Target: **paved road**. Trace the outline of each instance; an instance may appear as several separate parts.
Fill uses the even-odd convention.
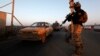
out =
[[[68,33],[61,31],[59,32],[53,32],[52,36],[51,36],[47,38],[47,42],[45,44],[41,44],[39,41],[33,42],[30,41],[22,42],[18,40],[15,40],[11,42],[10,47],[5,49],[4,47],[1,47],[0,52],[1,50],[0,55],[1,56],[69,56],[73,53],[74,47],[70,44],[66,43],[65,38],[66,40],[66,36],[68,36]],[[100,32],[98,32],[86,30],[86,32],[85,30],[82,34],[82,38],[84,43],[84,52],[83,56],[100,56],[100,43],[99,45],[100,41]],[[5,47],[8,46],[10,45],[5,45]]]
[[[84,53],[85,53],[84,56],[100,56],[100,32],[90,31],[84,31],[82,35],[83,37],[84,43],[85,47],[84,45],[85,48]]]

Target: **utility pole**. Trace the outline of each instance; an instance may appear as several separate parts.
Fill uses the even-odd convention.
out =
[[[69,0],[69,3],[70,7],[69,5],[71,13],[75,12],[74,11],[74,0]]]
[[[70,13],[71,15],[74,11],[74,0],[69,0],[69,3]],[[73,23],[71,19],[71,27],[70,25],[71,31],[71,35],[74,35],[72,34],[74,30],[73,29]],[[72,16],[73,16],[73,15],[72,14]]]
[[[15,0],[12,0],[12,9],[11,20],[11,30],[13,30],[13,20],[14,12],[14,8]]]

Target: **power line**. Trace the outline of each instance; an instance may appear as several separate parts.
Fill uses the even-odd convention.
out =
[[[9,3],[4,5],[0,7],[1,8],[5,7],[11,4],[12,2]]]

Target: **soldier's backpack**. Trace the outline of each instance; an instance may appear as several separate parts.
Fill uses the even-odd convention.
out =
[[[80,14],[82,14],[78,17],[80,17],[79,21],[83,23],[87,22],[88,18],[87,13],[85,11],[81,10]]]

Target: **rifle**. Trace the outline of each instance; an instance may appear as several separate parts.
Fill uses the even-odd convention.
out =
[[[70,10],[70,14],[72,14],[74,11],[74,0],[69,0],[69,4],[70,6],[69,5]],[[62,21],[61,27],[64,23]],[[66,21],[68,19],[63,20]],[[66,18],[67,18],[67,17],[66,16]],[[72,22],[71,21],[71,23],[72,23]]]

